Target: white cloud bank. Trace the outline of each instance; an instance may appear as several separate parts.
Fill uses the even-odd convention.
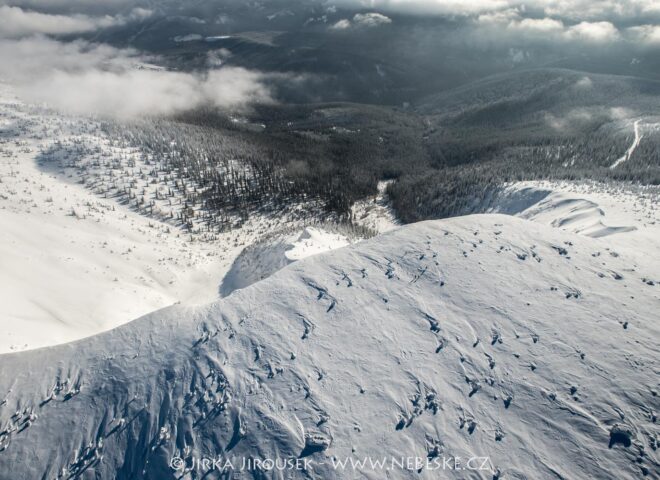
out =
[[[350,8],[417,14],[429,14],[449,16],[472,16],[515,8],[524,11],[532,11],[550,17],[558,17],[572,20],[577,23],[589,20],[594,21],[637,18],[653,15],[660,15],[660,2],[656,0],[332,0],[330,3],[340,6]]]
[[[368,8],[374,10],[409,13],[425,13],[445,15],[472,15],[495,10],[507,7],[511,3],[506,0],[337,0],[332,2],[339,6],[351,8]]]
[[[14,6],[2,5],[0,9],[0,37],[9,38],[17,38],[36,34],[55,35],[84,33],[119,25],[123,25],[130,21],[146,19],[152,11],[141,8],[135,8],[127,15],[105,16],[91,16],[80,14],[63,15],[59,14],[50,14],[27,10]]]
[[[633,39],[641,43],[650,45],[655,46],[660,46],[660,25],[642,25],[638,26],[627,28],[627,34]]]
[[[643,46],[657,46],[660,33],[660,0],[460,0],[335,0],[331,3],[347,8],[368,9],[385,12],[432,15],[465,19],[478,29],[486,29],[482,33],[497,41],[497,33],[505,37],[515,34],[525,39],[542,39],[555,42],[571,41],[592,44],[603,44],[621,40],[638,43]],[[357,22],[345,19],[336,23],[332,28],[339,29],[349,28]]]
[[[229,109],[240,109],[253,102],[272,102],[268,88],[263,85],[260,74],[240,68],[223,68],[198,76],[182,73],[144,69],[127,71],[119,73],[95,70],[77,73],[55,72],[50,76],[30,83],[21,89],[27,97],[35,101],[41,101],[59,109],[81,114],[93,114],[123,119],[148,115],[153,116],[169,115],[203,106],[219,107]]]
[[[657,48],[660,44],[660,0],[454,0],[331,0],[331,4],[351,9],[370,9],[375,13],[357,13],[353,19],[341,19],[329,28],[336,30],[346,30],[357,27],[360,23],[377,25],[393,21],[384,14],[402,13],[416,15],[436,15],[459,21],[469,26],[469,41],[473,43],[505,43],[518,47],[528,44],[552,44],[562,46],[571,43],[581,46],[606,46],[621,42],[635,48]],[[378,22],[380,16],[387,21]]]
[[[263,74],[239,68],[223,68],[200,74],[174,72],[151,67],[143,62],[150,60],[131,50],[122,50],[102,45],[96,45],[81,41],[64,43],[42,37],[0,41],[0,64],[13,67],[2,73],[3,79],[15,85],[22,97],[29,101],[46,103],[50,106],[73,113],[109,116],[123,119],[147,115],[169,115],[203,106],[210,106],[231,109],[242,109],[252,103],[269,103],[273,101]]]
[[[386,16],[379,13],[367,13],[363,14],[356,14],[353,19],[353,22],[357,25],[367,27],[374,27],[378,26],[392,23],[391,19]]]
[[[203,106],[240,109],[253,102],[266,103],[272,102],[271,92],[265,84],[264,74],[239,68],[221,68],[198,74],[168,71],[148,64],[151,59],[132,49],[119,49],[82,40],[63,42],[47,37],[53,35],[86,33],[145,19],[152,14],[151,10],[128,5],[122,0],[115,2],[118,6],[129,6],[126,14],[92,16],[80,13],[43,13],[14,6],[0,0],[0,64],[4,67],[0,74],[1,79],[14,85],[21,96],[27,101],[45,103],[52,107],[74,113],[116,117],[123,119],[147,115],[169,115]],[[32,7],[41,2],[31,1],[10,3],[22,3]],[[79,1],[67,3],[76,6],[94,2]]]
[[[329,28],[336,30],[346,30],[353,27],[360,27],[371,28],[392,23],[392,20],[388,17],[382,14],[374,12],[362,13],[355,14],[352,20],[346,19],[341,19]]]
[[[619,40],[622,36],[615,25],[608,21],[592,22],[585,21],[572,25],[567,25],[561,20],[549,18],[524,18],[516,9],[512,9],[493,13],[483,14],[477,17],[475,21],[477,27],[490,28],[494,30],[493,37],[497,31],[503,34],[514,34],[529,41],[534,39],[557,42],[566,41],[574,41],[593,44],[602,44]]]

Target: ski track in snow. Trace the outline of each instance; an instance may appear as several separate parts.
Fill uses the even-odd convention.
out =
[[[634,139],[632,144],[625,154],[609,167],[613,170],[621,164],[629,160],[639,145],[643,137],[640,133],[640,129],[639,127],[641,120],[636,120],[634,123]]]

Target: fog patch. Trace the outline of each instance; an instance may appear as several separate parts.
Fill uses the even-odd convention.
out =
[[[593,86],[593,82],[590,77],[586,76],[584,76],[574,84],[577,89],[591,89]]]
[[[170,71],[160,68],[153,68],[147,63],[152,59],[130,49],[118,49],[104,45],[97,45],[82,41],[64,43],[41,37],[28,39],[0,41],[0,63],[13,66],[12,70],[3,73],[3,79],[15,85],[22,98],[30,102],[44,103],[54,108],[74,113],[126,118],[150,115],[169,115],[203,106],[209,106],[235,110],[244,109],[254,103],[274,103],[266,74],[237,67],[225,67],[196,74]]]
[[[556,130],[566,132],[575,129],[593,122],[603,122],[616,121],[633,117],[635,113],[626,107],[615,107],[609,108],[597,106],[595,107],[586,107],[576,108],[569,111],[565,115],[558,116],[550,112],[544,112],[544,119],[547,125]],[[585,77],[576,83],[579,83],[586,79],[589,77]]]
[[[85,33],[115,26],[124,25],[131,21],[143,20],[151,15],[151,11],[137,7],[127,15],[117,15],[91,16],[77,13],[69,15],[44,13],[26,10],[18,7],[4,5],[0,7],[0,17],[2,21],[0,25],[0,37],[9,38],[18,38],[36,34],[55,35],[74,34]]]
[[[371,12],[373,13],[355,14],[352,20],[342,19],[333,24],[330,28],[336,30],[346,30],[352,28],[371,28],[391,24],[392,20],[383,14]]]

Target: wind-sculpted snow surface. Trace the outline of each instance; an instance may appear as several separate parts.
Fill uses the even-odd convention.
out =
[[[220,293],[224,298],[235,291],[262,280],[288,265],[301,259],[348,245],[351,241],[347,236],[313,227],[307,227],[300,231],[275,233],[245,248],[233,263],[231,268],[224,278],[220,286]]]
[[[0,479],[21,480],[65,478],[131,479],[252,478],[341,478],[628,479],[658,476],[658,338],[659,264],[654,256],[612,250],[602,240],[583,237],[506,215],[483,215],[410,225],[360,244],[303,260],[208,307],[166,309],[104,334],[64,346],[7,355],[0,358]],[[243,459],[304,459],[307,470],[241,470]],[[332,462],[386,459],[384,467],[365,465],[343,469]],[[471,456],[479,459],[468,472],[448,470],[457,456],[460,469]],[[418,458],[430,462],[419,468],[400,458]],[[220,456],[222,464],[202,462]],[[221,470],[231,462],[236,471]]]

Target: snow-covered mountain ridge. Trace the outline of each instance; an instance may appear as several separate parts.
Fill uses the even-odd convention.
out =
[[[103,334],[62,346],[2,356],[0,367],[0,479],[50,478],[201,478],[210,467],[197,464],[194,473],[171,469],[171,459],[225,458],[308,459],[307,471],[239,471],[239,478],[438,478],[438,471],[360,467],[346,472],[333,467],[331,459],[480,457],[489,459],[488,471],[442,471],[442,478],[635,478],[658,475],[658,338],[659,260],[642,252],[610,247],[602,241],[504,215],[476,215],[403,227],[359,244],[302,260],[210,306],[168,308]],[[221,478],[220,472],[211,471],[206,478]]]

